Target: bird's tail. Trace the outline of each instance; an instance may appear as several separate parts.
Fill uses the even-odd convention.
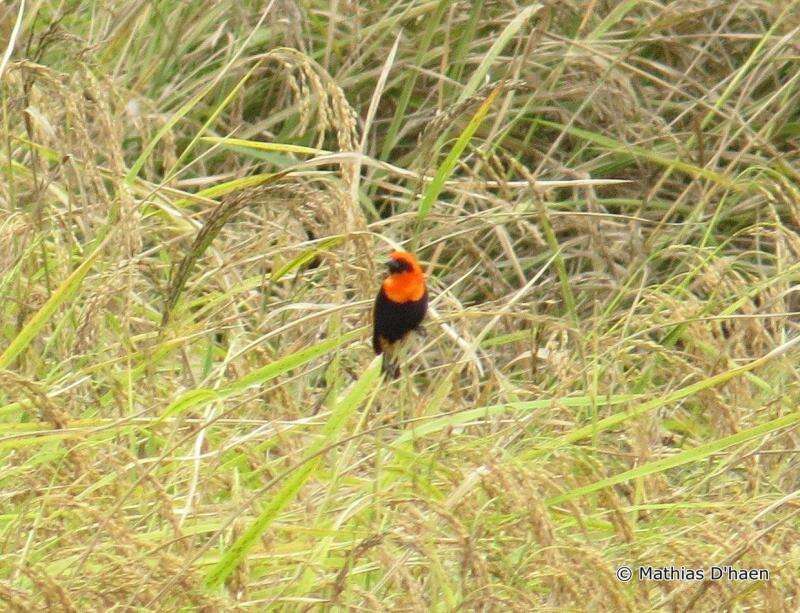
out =
[[[384,347],[383,353],[382,370],[387,379],[395,379],[399,377],[400,373],[400,369],[397,352],[395,347]]]

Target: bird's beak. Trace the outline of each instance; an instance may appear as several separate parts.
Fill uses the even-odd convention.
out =
[[[387,267],[391,273],[397,273],[403,271],[403,264],[394,259],[390,259],[387,263]]]

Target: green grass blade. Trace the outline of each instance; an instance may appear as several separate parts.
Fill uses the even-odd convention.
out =
[[[146,145],[144,149],[132,165],[125,177],[126,183],[132,183],[136,178],[149,157],[150,157],[158,144],[166,134],[206,96],[216,83],[212,83],[193,98],[179,108],[161,128],[156,133],[152,140]]]
[[[216,400],[227,398],[256,385],[260,385],[285,373],[301,366],[347,342],[356,338],[362,334],[362,330],[355,330],[336,338],[329,339],[291,354],[255,370],[245,375],[228,385],[217,390],[201,388],[186,392],[179,398],[168,406],[158,420],[161,421],[188,409],[202,407]]]
[[[679,466],[702,460],[729,447],[763,436],[800,422],[800,411],[796,411],[782,417],[699,446],[660,460],[652,461],[638,467],[572,490],[546,500],[547,506],[552,506],[578,498],[585,495],[614,485],[660,472]]]
[[[563,436],[559,437],[540,447],[523,454],[522,459],[527,460],[533,459],[570,444],[593,436],[597,433],[613,428],[625,422],[636,418],[653,410],[693,395],[703,390],[713,388],[763,365],[786,352],[800,341],[800,336],[785,343],[762,357],[741,366],[707,378],[679,389],[666,395],[641,404],[625,412],[612,415],[597,422],[573,431]]]
[[[735,183],[727,177],[711,170],[686,162],[676,157],[672,158],[656,153],[651,150],[624,143],[594,132],[579,128],[541,119],[536,119],[535,123],[555,129],[565,131],[573,136],[593,143],[611,151],[630,155],[641,158],[666,168],[677,170],[693,177],[707,179],[727,188],[743,190],[743,185]]]
[[[723,107],[744,78],[749,74],[756,60],[762,56],[762,52],[765,46],[772,40],[779,28],[784,27],[784,18],[794,10],[799,2],[795,1],[784,5],[783,11],[774,21],[770,29],[764,34],[756,45],[747,59],[739,68],[724,90],[717,98],[712,108],[701,121],[700,130],[707,128],[709,123],[716,115],[719,110]]]
[[[263,383],[302,365],[362,335],[362,330],[355,330],[341,336],[329,339],[285,357],[275,362],[249,373],[223,389],[223,393],[235,393],[256,385]]]
[[[410,71],[398,100],[396,109],[386,135],[380,156],[382,160],[386,160],[397,142],[400,128],[406,119],[406,111],[419,75],[418,71]],[[446,8],[450,4],[448,0],[439,0],[433,14],[428,21],[426,29],[422,37],[418,42],[418,50],[414,61],[415,65],[421,67],[429,48],[434,34]]]
[[[597,406],[612,406],[633,401],[642,397],[635,395],[614,395],[610,396],[604,396],[593,399],[588,396],[582,396],[515,402],[481,407],[437,418],[414,427],[401,435],[392,444],[398,446],[411,440],[438,432],[450,427],[457,426],[476,420],[490,417],[510,411],[530,411],[547,408],[557,405],[565,407],[576,408],[592,406],[593,402]]]
[[[477,28],[485,0],[472,0],[469,15],[465,26],[460,34],[458,43],[452,55],[452,65],[450,76],[456,83],[460,83],[467,63],[467,57],[470,44],[474,41]]]
[[[332,408],[331,415],[323,430],[323,436],[309,447],[304,460],[293,470],[280,489],[272,496],[255,521],[227,550],[206,576],[205,585],[214,588],[219,587],[240,563],[259,538],[275,519],[283,508],[294,499],[301,488],[321,462],[323,450],[335,443],[344,425],[353,412],[360,406],[375,389],[380,377],[379,361],[377,357],[343,398]]]
[[[246,148],[272,152],[317,155],[330,155],[332,152],[326,150],[298,145],[283,143],[276,143],[233,138],[211,137],[202,137],[201,141],[224,146]]]
[[[261,62],[256,62],[217,106],[210,115],[198,132],[185,148],[178,158],[166,174],[167,180],[175,174],[178,167],[182,164],[194,147],[203,137],[201,136],[217,119],[222,112],[231,102],[256,70],[261,66]]]
[[[260,174],[250,175],[216,184],[210,187],[199,191],[194,194],[194,198],[184,198],[176,200],[173,204],[176,208],[188,205],[199,198],[208,198],[212,199],[249,188],[258,186],[272,180],[275,175],[272,173],[267,174]]]
[[[537,12],[542,8],[542,4],[536,3],[527,7],[521,12],[506,26],[486,53],[481,62],[471,76],[458,98],[456,104],[460,103],[474,94],[485,81],[487,74],[499,55],[512,38],[516,35],[525,23]]]
[[[345,241],[343,236],[335,236],[323,240],[308,249],[307,249],[278,269],[272,274],[271,278],[272,282],[280,280],[284,276],[308,262],[312,260],[321,253]]]
[[[486,116],[491,105],[498,94],[500,89],[495,88],[477,110],[470,121],[460,135],[445,159],[439,167],[433,179],[429,185],[420,203],[418,211],[418,220],[423,222],[443,188],[445,183],[453,171],[458,160],[476,131]]]
[[[640,0],[627,0],[616,5],[602,20],[594,30],[587,37],[588,40],[596,40],[601,38],[608,30],[616,25],[632,10],[640,3]]]
[[[7,368],[11,362],[27,348],[32,341],[54,314],[59,307],[75,295],[85,277],[111,238],[111,233],[101,243],[69,276],[51,295],[41,308],[32,316],[0,356],[0,369]]]
[[[553,254],[554,263],[561,287],[563,300],[567,311],[573,324],[578,328],[579,320],[576,305],[577,305],[570,281],[569,273],[567,269],[557,237],[549,218],[547,209],[541,199],[537,195],[536,200],[536,205],[539,215],[539,220],[548,245]]]

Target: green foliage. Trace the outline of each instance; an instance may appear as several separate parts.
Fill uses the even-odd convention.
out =
[[[784,610],[799,602],[797,537],[798,319],[800,164],[796,2],[443,2],[258,1],[8,2],[0,11],[0,318],[0,601],[4,610],[618,610]],[[383,380],[369,342],[370,309],[389,249],[415,249],[426,269],[432,308],[424,334],[409,339],[399,380]],[[712,564],[771,569],[770,582],[620,583],[613,572],[622,565],[707,567]]]

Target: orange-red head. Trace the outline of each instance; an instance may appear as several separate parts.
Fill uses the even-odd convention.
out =
[[[425,276],[419,264],[412,253],[400,251],[395,251],[390,254],[388,265],[390,273],[383,282],[382,287],[388,298],[394,302],[401,303],[419,300],[425,293]]]

